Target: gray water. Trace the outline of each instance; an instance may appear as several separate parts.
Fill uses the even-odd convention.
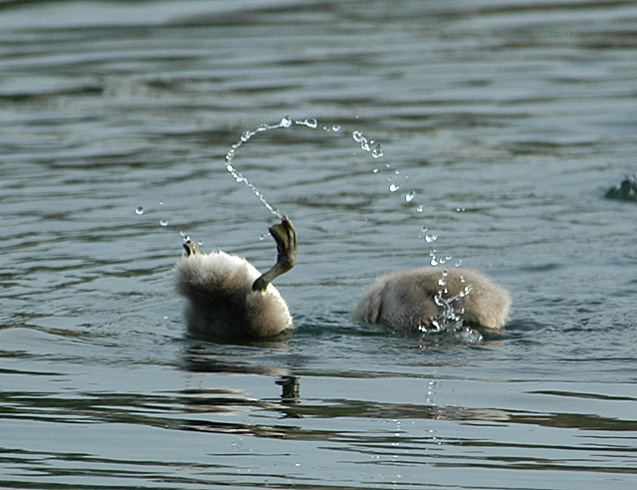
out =
[[[0,340],[0,488],[150,488],[463,489],[627,489],[637,487],[637,305],[636,203],[604,199],[605,191],[635,170],[637,147],[637,2],[518,2],[509,0],[304,2],[247,0],[231,2],[3,2],[0,6],[0,207],[2,214]],[[173,266],[179,258],[184,234],[201,241],[203,250],[218,248],[247,256],[262,271],[273,263],[276,250],[266,228],[278,219],[226,171],[224,155],[244,132],[289,116],[294,120],[317,119],[316,129],[301,125],[259,133],[237,151],[234,163],[278,210],[294,220],[300,241],[297,267],[276,282],[295,316],[295,331],[269,342],[235,345],[188,339],[173,284]],[[381,327],[352,324],[347,315],[365,286],[380,272],[428,265],[433,257],[483,270],[512,292],[514,305],[503,334],[401,336]],[[356,130],[381,145],[383,156],[377,159],[352,138]]]

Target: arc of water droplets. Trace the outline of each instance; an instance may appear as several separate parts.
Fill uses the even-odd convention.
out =
[[[225,156],[226,169],[234,177],[237,182],[245,184],[255,195],[269,211],[280,219],[283,219],[283,214],[267,200],[263,194],[254,184],[238,171],[232,163],[237,151],[243,144],[248,142],[252,137],[259,133],[284,128],[289,128],[294,125],[303,126],[312,129],[318,128],[318,121],[312,118],[308,118],[301,120],[294,120],[287,116],[280,120],[277,124],[263,124],[253,130],[246,131],[242,134],[241,139],[234,144],[230,146]],[[338,125],[334,124],[331,128],[323,127],[324,131],[331,131],[338,132],[342,128]]]
[[[384,155],[381,145],[372,139],[368,139],[361,131],[357,130],[352,133],[353,140],[360,144],[362,150],[370,153],[374,159],[381,159]],[[430,264],[433,266],[442,265],[451,260],[453,256],[438,257],[435,248],[430,253]],[[388,177],[389,186],[388,190],[393,193],[398,191],[401,187],[400,183],[394,182],[394,177],[401,174],[400,169],[394,169],[392,176]],[[438,237],[436,234],[426,234],[417,236],[424,239],[426,243],[432,243],[436,241]],[[409,203],[415,200],[417,193],[413,190],[409,190],[404,196],[405,201]],[[421,203],[414,208],[417,213],[424,213],[424,207]],[[457,268],[461,265],[462,260],[458,259],[455,264]],[[385,169],[392,169],[391,164],[385,163]],[[373,173],[378,174],[380,169],[374,168]],[[428,230],[425,226],[420,229],[424,233]],[[457,207],[456,211],[460,212],[466,209]],[[408,180],[409,176],[404,174],[403,179]]]

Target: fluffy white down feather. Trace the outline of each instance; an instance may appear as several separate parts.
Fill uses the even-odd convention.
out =
[[[193,254],[183,257],[176,267],[176,283],[178,292],[187,299],[185,314],[188,327],[191,334],[227,338],[257,338],[275,335],[292,326],[292,319],[287,305],[277,289],[270,283],[264,291],[252,291],[252,284],[260,275],[259,271],[244,258],[218,251],[205,254]]]
[[[433,299],[441,288],[439,281],[442,277],[442,269],[429,267],[398,272],[379,277],[361,297],[352,315],[353,320],[363,323],[378,323],[388,325],[398,330],[415,331],[420,327],[432,327],[432,319],[443,311]],[[449,292],[446,297],[458,295],[467,285],[471,285],[471,292],[453,303],[455,308],[464,308],[463,318],[469,323],[492,329],[501,329],[504,325],[508,315],[511,303],[509,293],[486,276],[470,268],[449,269],[444,281]]]

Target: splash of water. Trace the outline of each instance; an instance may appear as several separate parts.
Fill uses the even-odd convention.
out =
[[[446,277],[448,274],[448,270],[444,269],[439,280],[439,284],[440,288],[434,298],[434,302],[442,308],[442,312],[432,318],[432,323],[435,332],[446,330],[459,330],[462,326],[462,317],[465,308],[454,304],[471,293],[473,288],[471,284],[465,284],[464,288],[456,295],[449,295],[449,291],[446,286]],[[464,278],[461,277],[461,282],[465,283]]]

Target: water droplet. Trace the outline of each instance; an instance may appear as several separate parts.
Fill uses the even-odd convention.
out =
[[[466,209],[463,207],[458,207],[457,209],[456,207],[456,212],[464,212]]]
[[[394,175],[400,175],[401,172],[400,169],[396,169],[394,173],[396,174]]]
[[[280,123],[279,123],[281,127],[286,128],[288,128],[292,126],[292,120],[289,116],[285,116],[285,117],[281,119]]]
[[[241,136],[241,140],[242,142],[246,142],[251,138],[252,134],[250,131],[245,131]]]
[[[405,196],[405,200],[406,202],[410,202],[414,199],[416,194],[415,191],[409,191]]]
[[[431,258],[430,263],[433,267],[434,266],[438,265],[438,261],[436,260],[435,256]]]
[[[443,325],[439,323],[437,319],[436,318],[432,318],[431,323],[433,328],[430,330],[433,332],[438,332],[442,330],[443,329]],[[434,440],[436,439],[434,438],[433,438]]]
[[[163,206],[164,202],[163,204],[163,201],[159,201],[159,205],[162,206]]]
[[[462,259],[458,259],[455,264],[456,267],[460,267],[462,264]]]
[[[416,211],[419,213],[421,213],[425,210],[424,209],[423,205],[420,205],[416,207]]]
[[[230,148],[227,153],[225,157],[226,162],[229,162],[234,158],[235,154],[235,150],[234,148]]]
[[[355,142],[360,143],[361,143],[364,137],[361,131],[355,130],[357,131],[353,131],[352,136]]]
[[[389,187],[389,191],[391,192],[395,192],[400,189],[400,186],[394,183],[392,183]]]
[[[431,243],[437,240],[437,235],[433,234],[431,235],[427,235],[425,236],[425,240],[427,243]]]
[[[442,291],[438,291],[438,292],[434,297],[434,301],[437,305],[442,307],[445,306],[445,305],[444,301],[442,297],[443,293]]]
[[[316,119],[312,118],[308,118],[303,121],[303,124],[312,129],[316,129],[318,126],[318,122]]]
[[[383,156],[383,152],[382,148],[380,144],[377,144],[374,148],[372,152],[372,157],[375,158],[380,158]]]
[[[429,230],[428,229],[426,226],[422,226],[421,229],[422,232],[425,233]]]
[[[144,213],[144,208],[141,206],[140,206],[135,209],[135,213],[138,215],[143,215]]]
[[[167,227],[168,225],[168,221],[165,219],[161,219],[159,222],[159,224],[163,227]]]
[[[337,124],[333,124],[332,127],[332,131],[337,132],[339,132],[341,130],[341,126]]]
[[[373,171],[374,175],[375,174],[379,172],[379,169],[378,168],[374,168]]]
[[[442,287],[446,286],[446,281],[441,277],[438,281],[438,285]]]

